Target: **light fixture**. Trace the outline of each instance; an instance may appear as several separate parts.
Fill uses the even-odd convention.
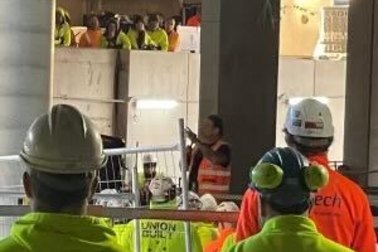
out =
[[[173,109],[178,106],[178,102],[174,100],[168,100],[150,99],[137,99],[136,104],[136,108],[139,109]]]
[[[305,97],[293,97],[295,98],[290,98],[289,100],[289,104],[292,105],[296,105],[305,99],[307,98]],[[319,97],[310,97],[324,104],[328,104],[329,102],[329,98],[325,97],[321,97],[323,96]]]

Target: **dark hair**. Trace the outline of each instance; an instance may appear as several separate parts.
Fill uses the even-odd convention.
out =
[[[329,148],[332,144],[334,139],[333,137],[325,138],[313,138],[296,136],[292,135],[285,129],[284,131],[285,135],[285,140],[288,145],[293,147],[297,150],[302,154],[306,156],[308,156],[312,154],[315,154],[327,152]]]
[[[301,215],[305,213],[308,209],[310,209],[312,203],[310,198],[298,204],[288,207],[284,207],[275,203],[270,201],[269,198],[268,198],[261,196],[261,204],[263,205],[264,203],[267,204],[275,211],[279,214],[282,215]]]
[[[30,174],[32,191],[35,198],[46,204],[55,212],[59,212],[68,207],[81,207],[86,199],[88,198],[92,184],[91,182],[96,173],[80,174],[52,174],[32,169],[29,173]]]
[[[219,129],[219,135],[223,136],[224,132],[223,120],[222,120],[220,116],[216,115],[211,115],[206,118],[208,119],[212,122],[214,127]]]
[[[145,24],[145,22],[144,18],[140,15],[135,15],[133,19],[134,27],[135,30],[136,24],[141,22],[141,23]]]
[[[150,14],[148,18],[148,22],[160,22],[160,20],[159,15],[155,14]]]

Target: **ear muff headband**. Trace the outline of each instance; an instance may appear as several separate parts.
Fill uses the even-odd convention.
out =
[[[268,163],[261,163],[256,166],[252,171],[251,176],[252,185],[258,189],[269,189],[271,190],[277,188],[282,182],[284,174],[282,168],[274,164]]]
[[[327,185],[329,181],[329,174],[326,168],[322,166],[316,165],[317,166],[312,166],[306,167],[305,166],[303,176],[304,174],[304,180],[306,185],[310,190],[311,191],[317,191]]]

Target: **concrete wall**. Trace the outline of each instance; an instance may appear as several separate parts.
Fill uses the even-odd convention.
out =
[[[65,48],[58,48],[55,53],[55,66],[54,77],[53,100],[54,104],[63,103],[74,105],[91,118],[95,123],[102,134],[113,135],[115,110],[114,99],[116,99],[115,94],[115,90],[117,82],[116,73],[116,65],[118,52],[115,50],[104,50]]]
[[[199,55],[195,54],[179,53],[174,54],[170,53],[140,52],[131,52],[130,57],[129,95],[132,99],[129,109],[128,141],[128,145],[133,146],[138,142],[141,146],[150,145],[173,144],[178,142],[177,119],[182,117],[186,119],[188,126],[195,130],[197,129],[198,113],[199,81]],[[138,110],[135,106],[135,102],[139,99],[177,100],[178,104],[176,108],[168,110],[163,109],[157,110]]]
[[[278,95],[279,98],[277,106],[277,146],[285,146],[284,135],[282,132],[288,106],[287,99],[295,97],[308,97],[313,96],[324,97],[328,97],[330,109],[333,115],[335,130],[335,139],[329,154],[330,160],[335,161],[343,161],[344,129],[345,92],[346,79],[346,61],[319,61],[303,59],[287,58],[281,57],[280,62],[279,76]]]

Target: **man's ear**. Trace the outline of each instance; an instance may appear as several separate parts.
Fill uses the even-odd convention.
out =
[[[23,177],[23,184],[26,196],[30,199],[34,198],[33,197],[32,184],[32,180],[30,174],[26,172],[24,172]]]

